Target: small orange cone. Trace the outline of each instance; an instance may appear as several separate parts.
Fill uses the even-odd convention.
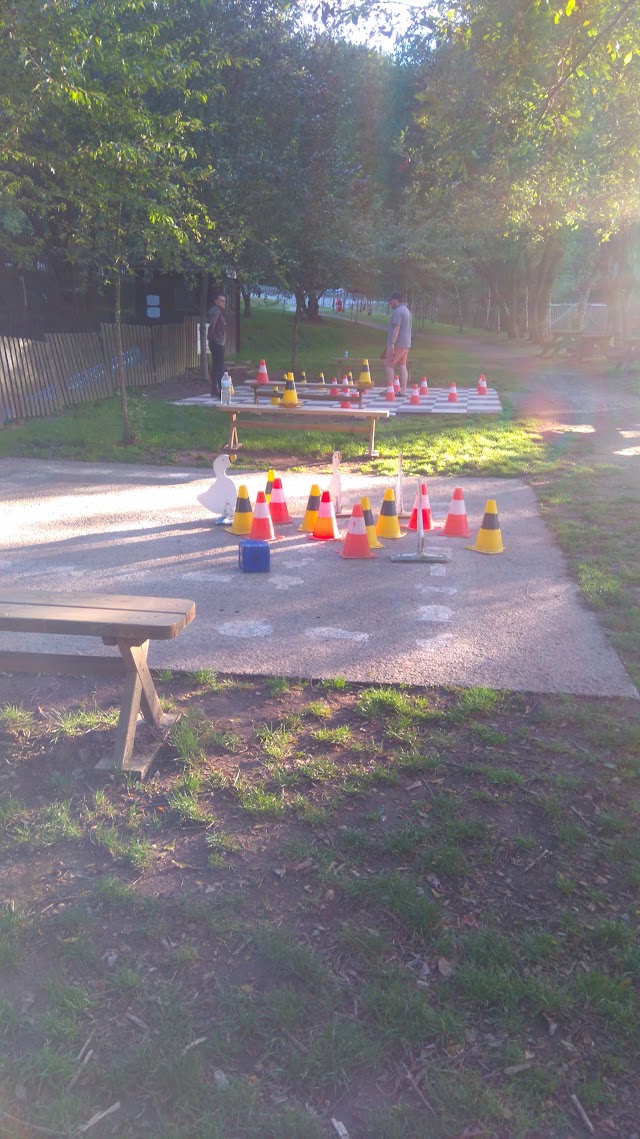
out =
[[[439,531],[439,536],[448,537],[461,537],[465,538],[471,536],[473,531],[469,530],[467,517],[462,488],[458,487],[454,490],[447,517],[444,527]]]
[[[376,557],[369,546],[366,527],[361,504],[357,502],[353,508],[341,554],[342,558],[365,559]]]
[[[401,531],[399,525],[396,507],[395,493],[393,489],[387,489],[384,492],[380,513],[377,520],[376,527],[376,535],[381,538],[394,539],[398,539],[404,536]]]
[[[267,481],[264,492],[267,503],[271,500],[270,499],[273,483],[275,476],[275,472],[273,469],[269,469],[267,476]]]
[[[269,505],[270,514],[273,522],[277,524],[287,524],[291,522],[282,486],[282,482],[280,478],[274,478],[273,485]]]
[[[383,544],[378,541],[369,498],[365,495],[360,501],[361,506],[365,523],[368,542],[370,549],[384,548]]]
[[[325,490],[322,494],[317,516],[312,533],[309,535],[310,539],[321,540],[339,540],[340,536],[337,527],[333,505],[329,491]]]
[[[259,491],[256,499],[251,527],[249,535],[250,539],[269,541],[275,541],[277,537],[274,532],[273,522],[270,513],[269,506],[264,492]]]
[[[467,549],[486,554],[498,554],[504,552],[500,529],[496,504],[495,500],[487,500],[484,517],[474,544],[467,547]]]
[[[256,378],[258,383],[262,384],[264,383],[268,383],[269,379],[265,361],[263,358],[260,362],[259,367]]]
[[[253,518],[253,514],[247,486],[242,484],[239,488],[231,527],[224,527],[228,533],[244,537],[248,537],[251,529]]]
[[[333,377],[330,390],[330,396],[335,397],[339,396],[338,384],[337,377]]]
[[[418,499],[420,495],[423,524],[423,531],[426,532],[434,529],[428,492],[427,483],[421,483],[419,490],[416,496],[412,513],[409,522],[405,528],[409,531],[417,531],[418,527]]]
[[[299,531],[312,533],[317,516],[320,503],[321,492],[318,484],[312,484],[305,513],[301,524],[298,528]]]
[[[447,402],[456,403],[458,402],[457,389],[455,382],[451,382],[450,388]]]
[[[395,401],[395,391],[393,383],[390,381],[387,387],[385,396],[385,400],[390,402]]]
[[[423,376],[421,382],[419,391],[421,396],[428,395],[429,393],[428,385],[426,376]]]
[[[396,395],[400,392],[400,383],[399,376],[395,375],[397,376],[394,376],[393,387],[394,385],[394,391]]]
[[[477,394],[482,396],[483,395],[487,395],[487,383],[484,375],[480,375],[477,386]]]
[[[412,406],[420,406],[420,394],[418,384],[413,384],[412,391],[409,403]]]
[[[347,378],[344,376],[340,396],[341,398],[340,409],[351,409],[351,401]]]

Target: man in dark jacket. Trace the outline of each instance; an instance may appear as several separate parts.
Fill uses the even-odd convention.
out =
[[[211,359],[210,377],[211,381],[211,398],[219,398],[221,378],[225,370],[224,353],[226,338],[226,321],[225,317],[226,301],[223,291],[215,291],[213,298],[213,302],[208,315],[209,324],[207,336]]]

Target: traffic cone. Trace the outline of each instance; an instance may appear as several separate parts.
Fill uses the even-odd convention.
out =
[[[458,402],[457,390],[455,382],[451,382],[450,388],[447,402],[456,403]]]
[[[472,535],[473,531],[469,530],[465,504],[464,503],[462,488],[458,487],[454,490],[447,517],[444,527],[439,531],[439,536],[448,537],[468,537]]]
[[[287,524],[291,522],[282,486],[282,480],[278,477],[274,479],[269,505],[270,514],[273,522],[277,524]]]
[[[318,484],[312,484],[304,516],[301,524],[298,528],[299,531],[312,533],[317,516],[320,503],[321,492]]]
[[[353,375],[351,371],[347,374],[346,378],[347,386],[352,388],[353,384]]]
[[[225,527],[228,533],[244,537],[248,537],[251,530],[253,519],[253,514],[251,503],[246,485],[241,485],[238,491],[232,524],[229,528]]]
[[[400,383],[399,376],[395,375],[397,376],[394,376],[393,387],[394,385],[394,391],[396,395],[400,392]]]
[[[362,364],[362,368],[358,380],[358,388],[367,388],[372,386],[372,381],[369,367],[369,363],[367,359],[363,359]]]
[[[325,380],[324,373],[320,371],[318,379],[318,383],[322,385],[325,385]]]
[[[269,468],[267,476],[267,481],[264,493],[267,503],[269,503],[274,480],[275,476],[275,471]]]
[[[337,377],[333,377],[330,390],[330,396],[335,397],[339,396],[338,384]]]
[[[421,483],[419,490],[416,494],[413,510],[406,528],[409,531],[417,531],[418,527],[418,498],[421,497],[421,504],[423,524],[423,531],[426,532],[434,529],[428,492],[427,483]]]
[[[376,525],[376,535],[381,538],[396,539],[403,537],[399,524],[396,507],[395,492],[391,489],[384,490],[383,501]]]
[[[393,383],[389,382],[386,390],[385,399],[386,401],[391,402],[395,401],[395,391]]]
[[[259,491],[257,495],[249,537],[251,539],[267,541],[275,541],[277,537],[282,537],[282,535],[275,536],[273,524],[268,503],[264,492]]]
[[[378,541],[369,498],[365,495],[360,501],[361,506],[365,523],[368,542],[370,549],[384,548],[383,544]]]
[[[264,383],[268,383],[269,379],[265,361],[266,360],[262,359],[260,361],[259,367],[256,378],[258,383],[262,384]]]
[[[294,379],[292,373],[289,373],[285,386],[285,388],[281,402],[283,407],[294,407],[298,406],[298,399]]]
[[[271,400],[271,405],[279,406],[281,403],[281,394],[279,388],[275,387],[273,390],[273,394]]]
[[[304,370],[300,372],[298,382],[300,384],[307,384],[306,372]]]
[[[428,385],[426,376],[423,376],[421,382],[419,391],[421,396],[428,395],[429,393]]]
[[[317,516],[314,524],[313,531],[309,534],[310,539],[321,540],[339,540],[340,536],[337,526],[333,504],[328,490],[324,490],[322,494]]]
[[[376,556],[369,547],[365,522],[361,503],[355,503],[349,522],[341,554],[342,558],[364,559],[372,558]]]
[[[409,402],[411,406],[420,406],[420,394],[418,385],[414,384],[412,388],[412,393]]]
[[[497,507],[495,500],[487,500],[484,517],[474,544],[465,548],[485,554],[498,554],[504,552],[498,518]]]
[[[340,407],[342,409],[351,409],[351,391],[344,381],[340,394],[341,398]]]
[[[477,386],[477,394],[483,396],[487,395],[487,383],[484,375],[480,375]]]

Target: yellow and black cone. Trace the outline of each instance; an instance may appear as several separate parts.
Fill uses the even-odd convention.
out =
[[[279,406],[281,403],[280,389],[276,386],[273,390],[273,392],[271,400],[271,404]]]
[[[398,539],[404,536],[400,529],[396,506],[395,493],[393,489],[388,489],[384,491],[383,500],[379,516],[376,525],[376,536],[389,539]]]
[[[267,503],[269,502],[273,485],[273,482],[275,478],[275,469],[269,469],[267,476],[267,481],[264,492]]]
[[[230,528],[225,528],[227,532],[239,536],[248,537],[250,533],[253,521],[253,512],[247,488],[244,484],[239,487],[232,525]]]
[[[325,377],[323,372],[320,372],[319,375],[318,379],[318,383],[324,385],[325,383]]]
[[[320,488],[318,484],[312,484],[305,513],[301,524],[298,528],[299,531],[312,533],[315,525],[320,504],[321,496]]]
[[[369,498],[365,496],[359,501],[363,512],[368,542],[370,549],[375,549],[384,548],[382,543],[377,538],[375,525],[373,519],[372,511]]]
[[[496,500],[487,500],[484,517],[474,544],[465,548],[486,554],[498,554],[504,551],[499,524]]]
[[[298,382],[300,384],[307,384],[306,371],[302,370],[299,375]]]
[[[298,406],[298,399],[293,374],[289,372],[281,402],[283,407],[294,407]]]
[[[367,388],[372,386],[372,381],[369,366],[369,362],[367,359],[363,359],[362,363],[362,367],[357,384],[358,388]]]

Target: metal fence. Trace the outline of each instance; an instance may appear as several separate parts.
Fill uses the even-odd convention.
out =
[[[117,356],[114,324],[102,324],[97,332],[46,333],[41,340],[0,336],[0,420],[4,423],[16,420],[47,416],[67,406],[95,401],[113,395],[117,384]],[[197,367],[197,317],[187,317],[181,324],[150,326],[121,324],[126,387],[133,389],[173,379],[187,368]]]
[[[581,305],[574,303],[555,303],[549,305],[548,320],[548,332],[564,332],[577,331],[603,333],[608,330],[608,306],[604,304],[593,304]]]

